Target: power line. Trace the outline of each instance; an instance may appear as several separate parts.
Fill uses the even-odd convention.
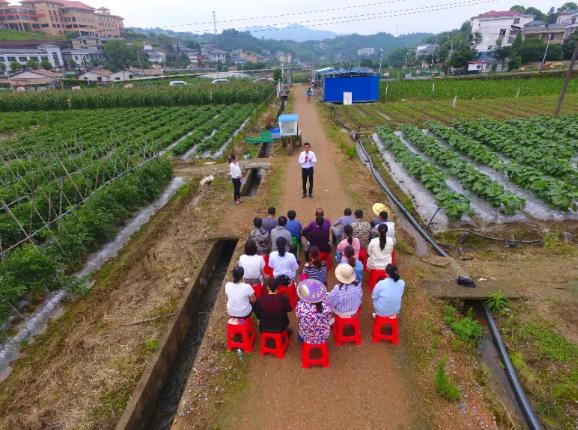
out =
[[[390,18],[395,17],[440,11],[469,6],[481,5],[495,2],[498,0],[468,0],[462,1],[432,5],[406,9],[353,15],[305,20],[294,22],[289,25],[285,22],[282,22],[255,27],[237,27],[236,30],[241,30],[255,32],[265,32],[273,30],[288,30],[294,28],[299,28],[300,24],[305,24],[309,27],[314,27],[331,24],[330,25]],[[210,28],[203,30],[190,31],[190,33],[195,33],[199,35],[203,35],[211,32]],[[288,25],[284,28],[279,28],[280,25]],[[188,26],[188,24],[180,24],[180,26]]]
[[[221,23],[242,22],[254,20],[264,19],[279,18],[302,15],[320,13],[333,12],[343,10],[363,8],[368,7],[381,6],[387,4],[402,2],[406,2],[408,0],[386,0],[388,1],[383,1],[350,6],[322,9],[302,11],[290,12],[281,14],[257,16],[222,20],[218,21]],[[161,28],[185,26],[206,25],[210,25],[214,23],[211,21],[205,21],[203,22],[198,22],[186,24],[174,24],[172,25],[160,26]]]

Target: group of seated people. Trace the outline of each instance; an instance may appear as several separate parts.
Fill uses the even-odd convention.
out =
[[[356,315],[362,302],[363,292],[362,286],[364,271],[383,274],[374,285],[370,285],[374,311],[373,315],[395,318],[400,310],[405,283],[400,278],[395,261],[395,224],[389,221],[385,205],[376,203],[372,210],[378,215],[369,222],[364,220],[364,212],[360,209],[356,210],[353,217],[350,208],[344,209],[344,215],[332,224],[325,216],[322,209],[316,209],[315,219],[304,228],[297,218],[296,211],[290,210],[286,216],[276,217],[276,208],[269,208],[267,218],[254,218],[254,226],[245,245],[245,251],[232,273],[234,281],[226,283],[227,309],[230,320],[238,322],[255,314],[259,321],[259,331],[277,333],[287,330],[290,334],[288,313],[294,311],[297,317],[299,341],[311,344],[321,344],[326,342],[335,316],[346,318]],[[299,298],[294,310],[287,296],[278,293],[280,287],[294,287]],[[330,291],[326,288],[332,264],[332,242],[335,248],[335,277],[337,282]],[[257,299],[254,286],[267,286],[267,292]],[[304,257],[303,265],[298,259],[302,248]],[[320,282],[298,282],[306,279],[313,279]]]

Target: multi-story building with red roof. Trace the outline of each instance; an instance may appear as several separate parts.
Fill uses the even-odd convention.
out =
[[[19,6],[9,4],[7,0],[0,0],[0,24],[9,29],[23,31],[39,31],[48,35],[61,36],[68,33],[75,34],[79,36],[94,36],[110,38],[120,37],[123,27],[123,18],[115,15],[111,15],[109,10],[105,8],[96,9],[80,1],[70,0],[22,0]]]

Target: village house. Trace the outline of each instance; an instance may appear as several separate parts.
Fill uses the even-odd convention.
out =
[[[481,36],[481,40],[475,47],[476,51],[483,53],[492,51],[498,46],[511,46],[517,35],[522,33],[524,26],[534,20],[534,16],[514,11],[490,11],[474,17],[470,19],[472,33],[479,33]]]

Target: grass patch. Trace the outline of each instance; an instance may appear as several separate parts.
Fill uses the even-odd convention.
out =
[[[456,335],[463,342],[473,345],[477,345],[483,335],[483,330],[481,326],[473,317],[471,308],[466,316],[460,316],[456,308],[450,305],[446,305],[443,310],[443,318],[445,323]]]
[[[450,401],[456,401],[460,399],[460,391],[456,384],[452,381],[448,375],[445,370],[447,363],[447,359],[445,356],[439,363],[436,369],[434,377],[434,385],[437,392],[444,398]]]
[[[495,313],[500,313],[504,312],[507,307],[508,307],[509,303],[508,299],[500,292],[496,292],[491,294],[488,298],[485,303],[489,310]]]
[[[555,255],[572,256],[576,255],[578,252],[578,247],[577,247],[570,243],[564,243],[561,239],[561,233],[559,230],[555,230],[547,233],[543,236],[544,248]]]
[[[144,342],[143,347],[143,348],[145,352],[151,354],[158,351],[160,347],[159,341],[156,339],[149,339]]]
[[[574,430],[578,417],[578,346],[567,339],[558,332],[547,321],[533,316],[530,310],[521,305],[512,305],[512,312],[505,315],[497,315],[498,322],[504,334],[504,339],[507,343],[511,360],[519,375],[521,382],[545,428],[550,429]]]

